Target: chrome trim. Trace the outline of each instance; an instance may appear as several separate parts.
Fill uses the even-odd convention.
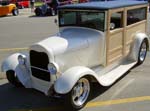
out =
[[[43,69],[33,66],[30,67],[36,69],[43,71],[48,72],[50,71]]]

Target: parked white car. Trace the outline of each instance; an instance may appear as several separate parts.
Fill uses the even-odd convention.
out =
[[[144,62],[149,45],[148,37],[146,34],[147,28],[147,16],[148,6],[147,2],[141,1],[110,1],[106,2],[92,2],[79,4],[75,4],[67,5],[59,7],[58,12],[60,31],[55,35],[37,43],[29,47],[29,53],[16,53],[10,56],[3,62],[2,67],[2,71],[6,72],[7,77],[10,83],[16,86],[20,86],[22,85],[27,88],[33,88],[52,96],[58,95],[67,97],[66,100],[69,105],[68,106],[74,109],[79,109],[83,107],[87,102],[89,97],[92,82],[98,82],[102,86],[110,86],[119,78],[136,64],[140,64]]]

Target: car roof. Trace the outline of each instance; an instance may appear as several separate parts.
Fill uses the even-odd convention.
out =
[[[98,1],[83,3],[75,4],[71,4],[58,7],[58,9],[91,9],[102,10],[106,10],[111,9],[124,7],[138,5],[146,4],[149,2],[145,1],[141,1],[129,0],[118,0],[116,1],[105,1],[101,2],[103,1]]]

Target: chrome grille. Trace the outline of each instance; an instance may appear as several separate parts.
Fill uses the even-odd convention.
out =
[[[48,68],[47,67],[49,63],[48,55],[44,52],[39,52],[32,50],[30,52],[30,57],[31,71],[33,76],[39,79],[47,81],[50,81],[50,73],[48,72]]]

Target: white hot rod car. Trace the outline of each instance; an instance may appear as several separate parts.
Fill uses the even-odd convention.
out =
[[[58,15],[60,31],[55,35],[37,43],[29,47],[28,53],[16,53],[10,56],[3,62],[2,67],[2,71],[6,72],[7,77],[9,82],[16,86],[20,86],[22,85],[27,88],[33,88],[52,96],[59,95],[67,97],[66,100],[70,107],[74,109],[80,109],[87,103],[91,88],[91,82],[98,82],[102,86],[109,86],[111,85],[126,72],[131,69],[134,65],[143,63],[145,59],[149,46],[149,42],[148,37],[146,34],[147,30],[147,22],[148,6],[147,2],[143,1],[110,1],[106,2],[93,2],[60,6],[58,9]]]

